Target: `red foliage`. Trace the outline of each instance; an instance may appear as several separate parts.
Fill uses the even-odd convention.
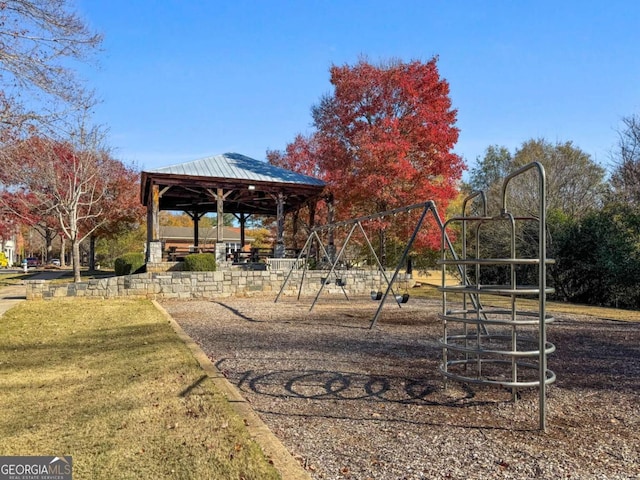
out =
[[[267,151],[267,158],[270,163],[277,166],[303,174],[322,179],[325,173],[322,169],[319,161],[321,154],[319,151],[320,146],[316,141],[316,137],[304,137],[298,133],[292,143],[288,144],[284,153],[277,151]]]
[[[71,241],[75,281],[80,281],[79,258],[79,243],[90,234],[105,236],[113,235],[140,222],[143,211],[137,197],[138,190],[138,173],[125,166],[94,144],[77,147],[68,142],[58,141],[37,137],[32,137],[26,140],[17,141],[3,149],[0,153],[4,166],[0,175],[0,180],[4,186],[0,200],[1,206],[11,211],[15,220],[19,218],[19,223],[34,226],[48,236],[52,233],[59,232]]]
[[[109,157],[103,166],[101,180],[104,194],[100,202],[103,214],[93,222],[100,225],[94,233],[98,237],[110,237],[118,234],[125,228],[129,228],[141,222],[145,214],[145,210],[139,199],[139,183],[140,177],[139,172],[126,166],[119,161]]]
[[[457,194],[457,183],[461,177],[464,166],[461,158],[452,152],[460,131],[455,127],[456,112],[451,106],[448,83],[440,78],[435,58],[426,63],[414,61],[408,63],[396,62],[383,66],[375,66],[361,59],[356,65],[333,66],[330,71],[334,94],[325,97],[312,109],[316,133],[308,138],[298,136],[282,155],[271,152],[270,160],[284,167],[317,176],[325,180],[336,201],[337,219],[345,219],[403,206],[434,200],[441,212]],[[418,243],[438,247],[440,242],[439,233],[432,229],[430,234],[421,236]]]
[[[321,151],[322,145],[317,140],[317,136],[305,137],[301,135],[297,135],[293,142],[288,144],[284,153],[277,151],[267,151],[267,158],[270,163],[277,166],[321,179],[324,179],[326,173],[322,168],[320,160],[325,154]],[[299,230],[299,225],[292,225],[292,244],[298,247],[298,242],[304,242],[304,238],[299,238],[301,234],[305,239],[309,229],[315,225],[309,225],[311,219],[311,213],[307,207],[303,207],[295,217],[298,222],[306,227],[303,232]],[[314,206],[313,219],[314,223],[318,223],[318,219],[326,219],[327,213],[325,204],[321,202]]]

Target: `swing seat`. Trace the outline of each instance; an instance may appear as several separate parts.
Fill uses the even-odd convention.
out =
[[[395,299],[397,303],[406,303],[409,301],[410,295],[407,293],[405,293],[401,295],[395,295]]]
[[[329,285],[331,284],[331,280],[325,277],[321,277],[321,284],[324,285]]]
[[[381,291],[377,291],[372,290],[371,293],[371,299],[373,300],[377,300],[377,301],[381,300],[382,296],[383,295]]]
[[[336,282],[336,286],[338,286],[342,287],[347,285],[346,281],[341,278],[337,278],[335,284]]]

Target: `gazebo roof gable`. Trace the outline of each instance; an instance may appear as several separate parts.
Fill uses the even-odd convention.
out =
[[[283,195],[285,212],[298,208],[306,202],[320,196],[324,190],[325,184],[322,180],[285,169],[236,153],[226,153],[193,161],[141,172],[141,201],[146,207],[150,204],[152,186],[157,186],[159,197],[158,210],[179,210],[199,213],[217,211],[218,194],[223,195],[225,213],[270,215],[276,213],[278,195]]]
[[[209,177],[246,181],[284,183],[317,186],[321,187],[325,185],[322,180],[285,169],[236,153],[224,153],[189,162],[169,166],[147,171],[151,173],[174,175],[182,175],[192,177]]]

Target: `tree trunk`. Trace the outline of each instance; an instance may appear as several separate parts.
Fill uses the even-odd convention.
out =
[[[316,206],[317,206],[316,202],[311,202],[309,205],[309,231],[310,231],[314,228],[315,224],[315,220]]]
[[[331,263],[333,263],[335,259],[336,250],[334,240],[334,230],[331,226],[328,231],[328,255],[329,253]],[[335,220],[335,209],[334,198],[333,194],[330,194],[327,201],[327,223],[332,224]]]
[[[76,239],[72,239],[72,261],[74,278],[74,282],[78,284],[81,280],[80,269],[80,243]]]
[[[60,256],[61,268],[65,268],[67,266],[66,263],[66,237],[62,236],[61,237],[61,249]]]
[[[381,265],[385,270],[387,265],[386,250],[386,229],[379,229],[379,244],[380,249],[379,254],[379,258]]]
[[[90,271],[94,271],[95,269],[95,245],[96,239],[94,235],[90,235],[89,242],[89,263],[88,267]]]
[[[52,257],[53,243],[53,238],[54,240],[56,234],[50,229],[47,228],[45,231],[45,236],[44,234],[45,239],[46,249],[46,258],[44,259],[47,264],[51,259]]]

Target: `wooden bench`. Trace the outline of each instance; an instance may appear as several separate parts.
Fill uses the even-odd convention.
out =
[[[190,254],[197,253],[215,253],[215,250],[196,247],[176,247],[172,246],[167,249],[167,255],[168,261],[176,262],[177,261],[183,261],[186,256]]]
[[[254,248],[247,252],[239,251],[233,252],[231,255],[232,262],[237,264],[242,263],[257,263],[263,260],[265,260],[273,255],[273,250],[269,248],[270,249],[264,249]]]
[[[267,258],[266,261],[267,264],[271,270],[277,270],[288,271],[292,269],[301,269],[304,265],[305,259],[289,258]]]

